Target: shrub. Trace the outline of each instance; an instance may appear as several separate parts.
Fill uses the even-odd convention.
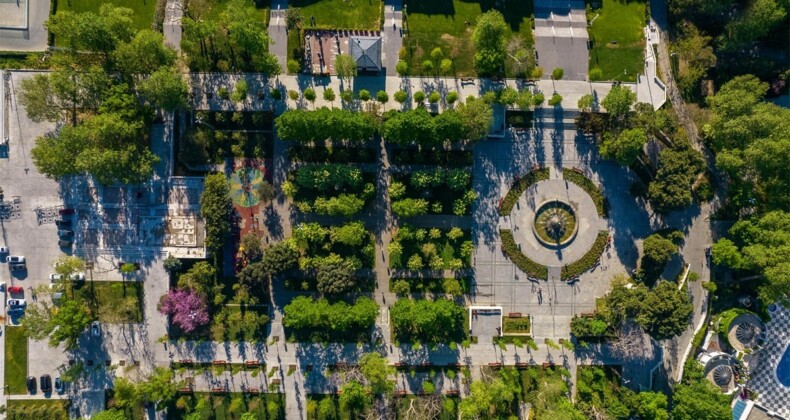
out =
[[[563,178],[568,181],[572,182],[584,190],[592,199],[596,207],[597,212],[599,216],[604,218],[607,217],[608,210],[605,204],[605,199],[599,188],[588,178],[582,174],[577,168],[572,168],[569,170],[563,171]]]
[[[363,89],[359,91],[359,99],[363,101],[368,101],[371,99],[371,95],[369,91],[365,89]]]
[[[564,70],[561,68],[555,68],[552,72],[551,78],[554,80],[559,80],[563,78],[564,74]]]
[[[597,67],[592,69],[589,72],[589,79],[592,81],[599,81],[603,79],[603,74],[602,69],[601,69]]]
[[[609,236],[609,231],[600,231],[592,247],[586,252],[582,258],[570,264],[563,266],[561,272],[561,278],[565,280],[577,277],[592,268],[598,261],[608,242]]]
[[[559,106],[561,103],[563,98],[558,93],[554,93],[548,102],[550,106]]]
[[[410,217],[427,214],[428,212],[428,200],[407,198],[392,203],[392,209],[395,214],[401,217]]]
[[[389,101],[389,96],[386,91],[381,90],[377,92],[376,96],[376,100],[381,103],[383,104]]]
[[[414,93],[413,97],[416,103],[417,102],[419,104],[423,103],[426,97],[425,93],[422,91],[418,91]]]
[[[457,101],[459,97],[458,93],[454,91],[448,93],[446,99],[447,103],[451,105]]]
[[[289,59],[287,62],[287,69],[289,73],[299,73],[301,70],[301,65],[298,60]]]
[[[399,61],[396,65],[396,72],[401,76],[406,76],[408,73],[408,64],[404,61]]]
[[[515,204],[521,195],[533,184],[539,181],[549,179],[549,168],[540,168],[529,173],[519,178],[507,193],[503,200],[499,210],[500,215],[505,216],[510,215]]]
[[[511,259],[515,265],[529,276],[534,278],[546,280],[548,278],[547,267],[544,266],[532,260],[523,253],[518,247],[511,231],[510,230],[500,229],[500,235],[502,242],[502,247],[507,256]]]
[[[396,281],[395,281],[392,287],[393,292],[400,296],[405,296],[411,293],[410,285],[408,281],[401,279]]]
[[[399,90],[394,94],[394,98],[396,102],[403,104],[408,98],[408,94],[404,91],[403,90]]]
[[[428,99],[431,104],[435,104],[439,102],[441,98],[441,95],[437,92],[435,91],[430,94]]]

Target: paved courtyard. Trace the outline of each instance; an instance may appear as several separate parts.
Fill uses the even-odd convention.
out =
[[[780,374],[786,382],[790,375],[790,365],[785,361],[784,365],[780,365],[780,359],[790,357],[785,354],[790,348],[790,310],[779,306],[771,315],[771,321],[767,323],[767,333],[763,348],[753,353],[749,365],[751,378],[748,384],[749,388],[758,393],[757,403],[763,407],[786,418],[790,418],[790,387],[779,382]],[[784,371],[779,371],[780,367],[784,368]]]

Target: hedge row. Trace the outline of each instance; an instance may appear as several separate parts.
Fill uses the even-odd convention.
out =
[[[499,211],[501,216],[508,216],[511,212],[517,201],[527,188],[538,181],[549,179],[549,168],[541,168],[532,171],[518,179],[510,189],[504,198]]]
[[[596,207],[598,215],[603,218],[607,217],[608,211],[603,194],[597,186],[579,170],[575,168],[570,168],[572,169],[563,171],[563,179],[564,179],[577,185],[585,191],[592,199]]]
[[[534,278],[546,280],[548,277],[548,271],[546,267],[532,260],[523,253],[518,247],[510,230],[502,229],[500,231],[500,236],[502,240],[502,247],[507,256],[511,259],[515,265],[529,276]]]
[[[607,244],[609,236],[609,231],[599,231],[597,238],[592,246],[582,258],[570,264],[563,266],[561,272],[561,279],[565,280],[577,277],[590,269],[597,263]]]

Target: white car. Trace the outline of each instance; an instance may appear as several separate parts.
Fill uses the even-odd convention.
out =
[[[9,251],[7,247],[1,247],[0,245],[0,254],[8,254]]]
[[[25,262],[25,257],[23,256],[9,256],[6,258],[6,262],[10,263],[19,264],[24,264]]]
[[[51,273],[49,276],[50,281],[53,282],[59,281],[63,279],[63,277],[61,274],[57,273]]]
[[[7,301],[7,305],[10,306],[25,306],[26,304],[25,300],[23,299],[10,299]]]
[[[70,279],[73,281],[81,281],[85,280],[85,274],[82,272],[77,272],[79,273],[75,273],[71,274]]]

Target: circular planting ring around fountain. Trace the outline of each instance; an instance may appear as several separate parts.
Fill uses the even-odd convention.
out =
[[[532,227],[533,232],[538,240],[544,245],[550,247],[560,247],[569,243],[574,239],[578,231],[578,225],[575,212],[572,206],[559,200],[551,200],[541,204],[536,212]]]

